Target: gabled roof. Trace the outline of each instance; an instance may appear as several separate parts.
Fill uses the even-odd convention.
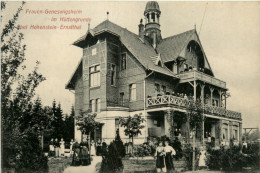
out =
[[[77,76],[81,74],[82,72],[82,57],[78,64],[75,70],[75,71],[71,77],[69,81],[66,85],[65,88],[68,89],[74,89],[75,86],[74,85],[75,81],[76,83],[77,77]]]
[[[175,60],[181,53],[181,52],[188,43],[190,39],[196,31],[195,29],[187,31],[186,32],[175,35],[164,39],[158,44],[157,48],[160,53],[161,53],[161,57],[164,62],[167,62]]]
[[[119,37],[120,40],[124,45],[142,65],[145,69],[151,70],[154,71],[170,76],[175,77],[175,75],[169,70],[165,67],[163,67],[155,65],[151,58],[152,57],[157,56],[157,54],[153,47],[149,43],[146,39],[141,40],[139,36],[131,32],[124,28],[120,27],[120,26],[113,23],[108,20],[106,20],[98,25],[92,30],[94,34],[93,35],[95,36],[99,34],[104,32],[108,32],[115,35]],[[81,37],[76,41],[73,44],[77,46],[81,46],[81,44],[86,38],[89,33],[90,35],[89,31],[88,33]]]

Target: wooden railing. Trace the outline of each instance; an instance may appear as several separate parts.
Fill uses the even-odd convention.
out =
[[[216,86],[218,86],[222,88],[226,88],[226,82],[220,80],[216,78],[206,74],[202,72],[200,72],[196,70],[191,70],[193,71],[189,71],[181,73],[178,75],[177,76],[181,79],[180,82],[182,83],[195,80],[200,80]]]
[[[162,95],[164,96],[160,96],[147,98],[147,105],[148,107],[164,105],[177,106],[177,107],[186,109],[190,104],[191,102],[187,99],[171,95]],[[241,113],[225,109],[226,108],[213,106],[207,105],[205,103],[204,108],[204,113],[207,114],[215,115],[224,117],[228,118],[237,119],[241,119]]]
[[[128,109],[129,105],[129,100],[125,99],[121,100],[123,99],[117,98],[108,98],[107,101],[107,106],[114,107],[127,107]]]

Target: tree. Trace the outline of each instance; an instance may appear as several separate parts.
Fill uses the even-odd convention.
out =
[[[113,143],[112,141],[108,147],[108,154],[102,157],[102,161],[101,166],[100,173],[119,173],[123,172],[123,164],[122,159],[119,152],[116,144],[114,140]]]
[[[123,157],[125,157],[125,153],[126,155],[125,151],[125,147],[120,137],[119,133],[119,129],[117,129],[116,133],[115,142],[114,140],[115,143],[120,156]]]
[[[126,118],[120,117],[119,122],[120,126],[125,128],[124,133],[125,131],[125,135],[132,139],[132,144],[133,142],[133,137],[139,134],[141,134],[141,128],[142,130],[145,126],[141,124],[146,120],[140,116],[142,115],[140,114],[136,114],[133,116],[129,116]]]
[[[34,104],[32,100],[35,94],[35,90],[41,82],[46,79],[38,72],[38,68],[39,62],[37,61],[33,71],[26,75],[22,75],[17,72],[20,70],[24,70],[26,67],[21,64],[25,61],[25,53],[26,47],[23,43],[24,36],[20,31],[20,27],[17,23],[17,21],[25,3],[23,1],[21,5],[17,10],[13,16],[4,26],[1,33],[1,103],[2,127],[2,151],[3,165],[4,168],[8,167],[20,169],[26,168],[30,170],[39,170],[44,167],[46,169],[47,162],[40,147],[38,136],[38,128],[36,132],[32,129],[30,124],[36,124],[31,122],[30,118],[33,114]],[[7,4],[5,2],[1,2],[1,10],[3,14]],[[30,152],[27,150],[30,149]]]
[[[89,135],[89,140],[88,142],[90,146],[90,138],[91,132],[92,132],[101,124],[95,120],[95,119],[97,115],[96,113],[92,113],[89,111],[84,111],[86,112],[81,111],[79,115],[76,118],[76,125],[77,125],[79,130],[83,133],[81,134],[85,134]]]
[[[61,104],[59,102],[58,106],[56,106],[56,102],[54,99],[53,103],[52,112],[53,110],[53,115],[54,119],[53,120],[52,125],[54,129],[54,132],[53,137],[56,138],[63,138],[64,130],[66,129],[64,129],[63,112],[61,108]]]
[[[74,139],[74,120],[75,114],[74,107],[72,106],[70,115],[66,115],[65,117],[64,124],[65,128],[63,129],[67,129],[64,131],[64,135],[62,136],[66,137],[67,141],[68,140]]]
[[[192,165],[192,169],[194,172],[195,168],[195,136],[197,136],[201,137],[202,129],[202,123],[204,122],[203,109],[203,103],[199,100],[193,101],[191,98],[189,101],[189,105],[187,109],[187,114],[188,120],[190,127],[191,130],[192,128],[193,140],[193,150]]]

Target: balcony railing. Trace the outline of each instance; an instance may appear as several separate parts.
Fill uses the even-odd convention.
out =
[[[107,101],[107,106],[112,107],[124,107],[128,108],[129,106],[129,100],[125,99],[115,98],[108,98]]]
[[[190,71],[184,72],[178,75],[178,76],[181,80],[179,81],[182,83],[191,81],[196,80],[200,80],[208,83],[222,88],[226,88],[226,82],[220,80],[214,77],[208,75],[204,73],[200,72],[196,70],[192,70],[194,71]]]
[[[162,95],[164,96],[160,96],[147,98],[147,105],[148,107],[164,105],[176,106],[177,107],[186,109],[190,104],[190,101],[187,99],[171,95]],[[226,108],[213,106],[207,105],[205,103],[204,108],[204,113],[207,114],[215,115],[224,117],[228,118],[237,119],[241,119],[241,113],[225,109]]]

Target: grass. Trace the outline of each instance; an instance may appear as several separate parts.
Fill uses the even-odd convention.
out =
[[[68,167],[72,162],[72,158],[69,158],[62,157],[58,158],[50,158],[48,161],[48,173],[62,173],[66,167]]]
[[[154,173],[156,172],[155,164],[155,160],[137,160],[123,159],[124,169],[124,173]]]

